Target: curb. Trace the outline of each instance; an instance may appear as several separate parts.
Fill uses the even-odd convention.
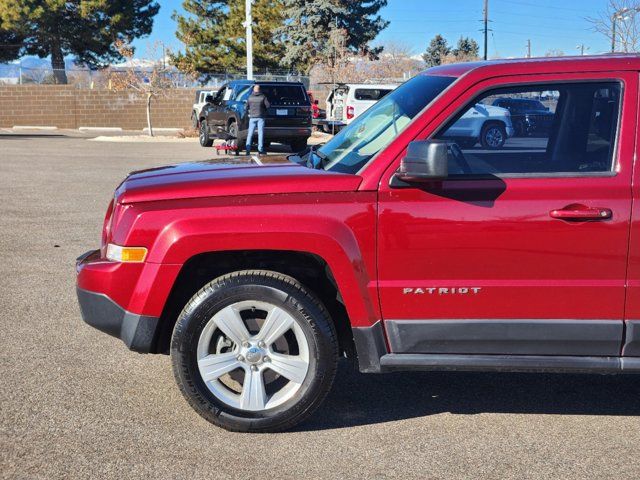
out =
[[[121,132],[123,129],[120,127],[79,127],[78,130],[81,131],[104,131]]]
[[[31,126],[15,125],[11,128],[14,130],[57,130],[58,128],[59,127],[53,126]]]
[[[171,133],[176,133],[184,131],[184,128],[177,128],[179,127],[173,128],[158,128],[154,127],[153,130],[154,132]],[[148,133],[149,129],[145,127],[142,131],[144,133]]]

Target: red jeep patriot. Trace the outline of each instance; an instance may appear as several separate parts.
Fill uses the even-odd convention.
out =
[[[277,431],[292,427],[313,413],[330,389],[340,355],[355,358],[361,372],[385,372],[401,370],[493,370],[616,373],[640,371],[640,172],[638,138],[640,56],[613,56],[501,61],[447,65],[425,71],[391,92],[326,144],[307,153],[257,165],[183,164],[132,173],[117,189],[105,217],[101,248],[78,258],[77,292],[84,321],[122,340],[132,351],[170,354],[177,383],[189,403],[204,418],[226,429],[240,431]],[[501,148],[495,149],[468,141],[479,121],[493,126],[492,135],[504,135],[508,114],[495,105],[497,99],[531,99],[543,103],[545,111],[525,115],[530,127],[499,141]]]

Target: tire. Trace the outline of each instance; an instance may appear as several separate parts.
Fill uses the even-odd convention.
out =
[[[174,375],[182,394],[196,412],[211,423],[231,431],[254,432],[275,432],[288,429],[308,418],[322,402],[331,388],[337,368],[338,346],[335,328],[326,309],[316,297],[293,278],[275,272],[260,270],[247,270],[224,275],[207,284],[193,296],[180,315],[174,328],[170,349]],[[266,318],[271,319],[270,327],[265,329]],[[247,382],[254,387],[244,393]]]
[[[488,149],[499,149],[503,147],[506,141],[507,137],[505,128],[501,124],[495,123],[486,123],[481,130],[480,141],[483,148]]]
[[[193,128],[198,128],[199,124],[198,117],[195,110],[193,112],[192,110],[191,119]]]
[[[231,121],[228,126],[228,131],[229,135],[236,138],[228,139],[228,144],[235,147],[241,148],[245,146],[240,144],[239,132],[237,122]]]
[[[209,135],[207,123],[205,119],[200,121],[199,140],[201,147],[211,147],[213,144],[213,139]]]
[[[307,147],[307,139],[308,138],[305,137],[301,138],[297,138],[290,141],[290,146],[293,153],[297,153],[302,151],[306,149]]]

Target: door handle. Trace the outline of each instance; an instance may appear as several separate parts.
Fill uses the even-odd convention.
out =
[[[549,215],[553,218],[567,220],[604,220],[612,218],[612,210],[608,208],[594,207],[590,207],[580,204],[572,204],[560,209],[550,210]]]

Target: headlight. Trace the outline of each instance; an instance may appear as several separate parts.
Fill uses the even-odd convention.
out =
[[[111,244],[107,244],[106,258],[111,261],[120,262],[128,262],[137,263],[144,262],[147,254],[147,249],[144,247],[128,247]]]

